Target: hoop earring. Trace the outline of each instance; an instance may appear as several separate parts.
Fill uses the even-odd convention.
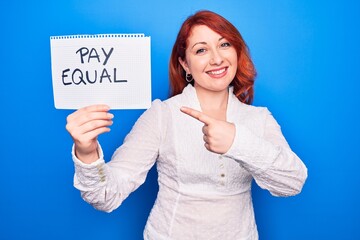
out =
[[[193,80],[193,78],[191,74],[186,74],[185,78],[188,83],[192,82]]]

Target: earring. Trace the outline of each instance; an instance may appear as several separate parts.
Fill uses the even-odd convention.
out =
[[[191,74],[186,74],[185,78],[188,83],[192,82],[193,80],[193,78]]]

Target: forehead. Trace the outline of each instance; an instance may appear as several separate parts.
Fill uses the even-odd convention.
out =
[[[192,28],[189,36],[187,40],[188,40],[189,43],[198,42],[204,42],[213,41],[218,41],[222,36],[214,31],[208,27],[204,25],[197,25]]]

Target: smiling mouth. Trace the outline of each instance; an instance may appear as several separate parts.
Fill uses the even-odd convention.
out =
[[[227,67],[224,67],[224,68],[216,70],[208,71],[206,73],[213,76],[217,76],[221,75],[225,73],[227,69]]]

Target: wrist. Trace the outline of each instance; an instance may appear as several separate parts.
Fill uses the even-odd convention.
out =
[[[82,162],[86,164],[90,164],[94,162],[99,159],[99,153],[97,147],[94,151],[86,153],[80,151],[79,152],[75,146],[75,150],[74,153],[77,159],[78,159]]]

